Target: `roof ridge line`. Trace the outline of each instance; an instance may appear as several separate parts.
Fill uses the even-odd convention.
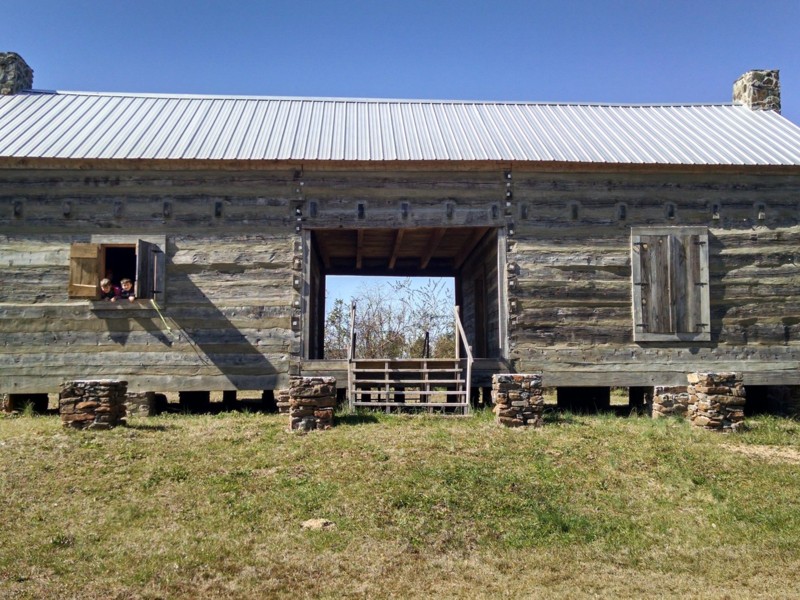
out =
[[[744,105],[722,102],[713,102],[695,103],[687,102],[665,103],[625,103],[586,101],[567,102],[561,101],[492,100],[385,98],[318,96],[288,96],[216,94],[117,92],[107,92],[72,90],[47,90],[33,89],[21,92],[17,95],[58,95],[168,99],[209,100],[280,101],[385,104],[434,104],[457,105],[483,105],[581,107],[644,108],[697,107],[736,107]]]

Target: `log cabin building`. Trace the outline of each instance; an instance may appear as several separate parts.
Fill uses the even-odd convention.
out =
[[[54,393],[65,380],[91,378],[126,380],[130,390],[205,394],[209,391],[280,390],[292,374],[334,374],[343,388],[354,366],[346,361],[326,361],[323,337],[325,285],[327,276],[345,274],[453,277],[463,331],[473,359],[469,388],[486,388],[495,373],[541,373],[544,385],[565,393],[627,386],[635,394],[653,387],[685,384],[687,372],[739,371],[746,386],[800,386],[800,130],[780,115],[778,71],[750,71],[736,82],[731,105],[613,105],[168,95],[33,90],[31,69],[13,52],[0,56],[0,394],[21,395]],[[99,302],[98,281],[108,272],[136,280],[136,302]],[[443,365],[415,365],[434,378]]]

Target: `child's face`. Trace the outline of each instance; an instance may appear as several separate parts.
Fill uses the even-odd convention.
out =
[[[130,282],[124,282],[120,285],[122,285],[122,287],[125,291],[129,291],[132,287],[132,283]]]
[[[111,286],[109,285],[101,285],[101,290],[104,292],[109,292],[111,288]]]

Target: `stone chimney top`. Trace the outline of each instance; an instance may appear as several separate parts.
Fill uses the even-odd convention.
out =
[[[32,88],[33,84],[33,71],[18,54],[11,52],[0,52],[0,95],[12,95],[24,90],[28,90]]]
[[[753,70],[747,72],[733,83],[733,103],[743,105],[753,110],[773,110],[780,114],[781,108],[779,74],[779,70]]]

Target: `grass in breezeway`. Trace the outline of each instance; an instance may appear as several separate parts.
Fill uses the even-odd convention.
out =
[[[487,410],[469,419],[371,414],[340,416],[334,430],[301,435],[286,432],[287,416],[259,414],[171,415],[130,421],[130,425],[106,432],[66,431],[55,416],[0,417],[0,495],[3,507],[0,534],[0,598],[181,598],[366,597],[370,598],[625,597],[768,598],[800,596],[800,422],[768,417],[753,419],[743,434],[725,435],[695,430],[681,421],[549,413],[545,428],[529,431],[500,429]],[[300,527],[310,518],[328,518],[336,527],[319,532]]]

